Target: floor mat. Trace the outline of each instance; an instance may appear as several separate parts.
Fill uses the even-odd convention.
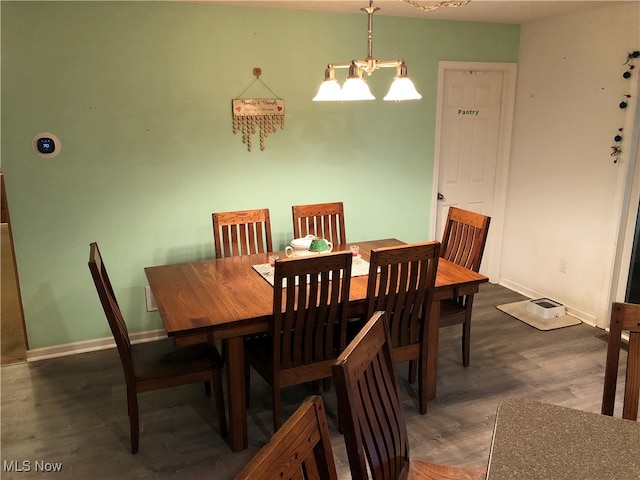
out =
[[[546,319],[536,315],[526,310],[526,307],[530,300],[526,300],[507,304],[499,305],[496,308],[537,329],[543,331],[567,327],[577,325],[581,323],[579,319],[573,316],[567,314],[562,316]]]

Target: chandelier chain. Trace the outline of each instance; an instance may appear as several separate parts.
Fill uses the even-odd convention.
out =
[[[416,0],[401,0],[419,9],[427,12],[435,10],[441,7],[459,7],[467,5],[472,0],[451,0],[438,2],[437,4],[428,6],[419,4]]]

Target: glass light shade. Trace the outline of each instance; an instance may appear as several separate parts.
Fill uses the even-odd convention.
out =
[[[325,79],[320,86],[316,96],[311,100],[316,101],[342,101],[342,90],[339,84],[335,79]]]
[[[346,101],[369,100],[374,100],[375,98],[372,94],[366,82],[362,78],[358,77],[353,78],[349,77],[345,82],[342,89],[342,100]]]
[[[389,101],[417,100],[422,98],[421,94],[418,93],[412,81],[406,76],[396,76],[387,94],[382,100]]]

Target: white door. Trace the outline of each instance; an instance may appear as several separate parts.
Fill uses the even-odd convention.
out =
[[[515,87],[515,64],[478,64],[441,62],[439,88],[435,162],[437,174],[435,217],[435,238],[441,238],[449,206],[455,206],[487,215],[492,217],[487,244],[480,272],[496,280],[499,273],[499,264],[493,260],[499,258],[500,241],[495,239],[502,236],[502,223],[506,182],[502,183],[498,171],[505,170],[508,165],[508,151],[504,146],[509,144]]]

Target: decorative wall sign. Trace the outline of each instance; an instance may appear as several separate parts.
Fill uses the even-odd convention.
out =
[[[237,98],[232,100],[233,132],[235,134],[242,130],[243,137],[243,141],[247,146],[249,151],[252,151],[252,136],[256,131],[256,126],[260,129],[259,134],[261,151],[265,150],[265,139],[271,133],[276,132],[278,126],[284,130],[285,112],[284,100],[279,97],[259,78],[262,72],[260,68],[257,67],[253,69],[253,73],[256,78]],[[238,98],[243,95],[256,81],[260,81],[264,86],[276,96],[276,98]]]
[[[262,98],[257,99],[236,99],[232,100],[233,117],[233,130],[234,134],[241,130],[243,134],[243,142],[248,145],[248,150],[252,151],[252,136],[256,131],[256,127],[259,127],[260,150],[265,150],[265,138],[271,133],[276,132],[278,125],[282,129],[284,128],[285,112],[284,99]]]

